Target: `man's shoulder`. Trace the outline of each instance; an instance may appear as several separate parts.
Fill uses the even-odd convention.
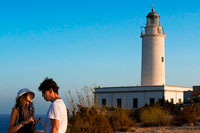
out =
[[[60,103],[64,103],[62,99],[56,99],[53,103],[53,104]]]
[[[55,112],[58,113],[63,113],[63,111],[67,109],[67,108],[62,99],[57,99],[57,100],[53,102],[49,109],[49,112],[53,112],[52,111],[55,113]]]
[[[52,104],[52,106],[60,106],[64,105],[65,107],[65,104],[62,99],[59,99],[55,100]]]

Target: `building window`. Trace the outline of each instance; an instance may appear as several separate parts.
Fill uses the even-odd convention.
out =
[[[155,102],[155,98],[150,98],[150,105],[153,105]]]
[[[171,103],[174,103],[174,99],[172,97],[170,100]]]
[[[106,99],[102,99],[102,106],[106,106]]]
[[[137,98],[133,98],[133,108],[138,108],[138,99]]]
[[[161,33],[161,28],[159,27],[158,26],[157,30],[160,35]]]
[[[119,99],[121,98],[117,99],[117,107],[120,108],[121,108],[121,99]]]
[[[161,61],[164,62],[164,57],[161,57]]]
[[[183,102],[181,101],[183,100],[179,99],[179,103]]]

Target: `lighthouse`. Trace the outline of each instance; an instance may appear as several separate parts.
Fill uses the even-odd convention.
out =
[[[142,44],[142,61],[141,82],[141,86],[118,86],[106,87],[100,86],[96,88],[94,93],[95,95],[95,100],[98,105],[105,107],[105,106],[112,107],[119,107],[127,109],[134,109],[142,107],[147,104],[152,105],[159,101],[163,100],[168,101],[174,104],[180,104],[187,100],[190,96],[193,89],[192,87],[170,86],[165,84],[165,39],[166,35],[160,23],[160,16],[155,12],[154,7],[146,17],[146,24],[143,31],[141,32]]]
[[[150,86],[161,85],[165,85],[165,38],[166,36],[164,31],[160,24],[160,16],[157,14],[153,8],[152,10],[146,17],[146,25],[144,28],[144,33],[143,31],[141,32],[142,44],[142,62],[141,81],[141,86]]]

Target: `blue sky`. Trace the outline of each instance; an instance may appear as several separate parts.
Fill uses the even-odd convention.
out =
[[[49,103],[44,101],[37,89],[39,85],[45,77],[50,77],[54,79],[60,87],[60,95],[66,102],[66,94],[68,90],[75,92],[75,89],[79,90],[85,86],[133,86],[140,84],[141,72],[141,48],[140,27],[145,25],[146,21],[146,15],[150,12],[153,2],[156,11],[161,17],[161,25],[163,26],[167,36],[165,49],[166,55],[166,81],[167,85],[184,86],[190,87],[194,85],[199,85],[200,65],[199,56],[200,58],[200,29],[199,25],[200,19],[200,2],[197,0],[186,1],[178,0],[169,0],[165,1],[159,0],[85,0],[40,0],[25,1],[27,0],[4,1],[0,1],[0,101],[1,108],[0,113],[10,113],[15,101],[16,94],[19,89],[27,87],[36,93],[35,101],[36,113],[46,113]]]

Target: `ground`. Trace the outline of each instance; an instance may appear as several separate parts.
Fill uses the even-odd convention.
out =
[[[188,126],[172,127],[136,127],[134,132],[133,130],[133,133],[200,133],[200,125],[195,125],[197,126]]]

